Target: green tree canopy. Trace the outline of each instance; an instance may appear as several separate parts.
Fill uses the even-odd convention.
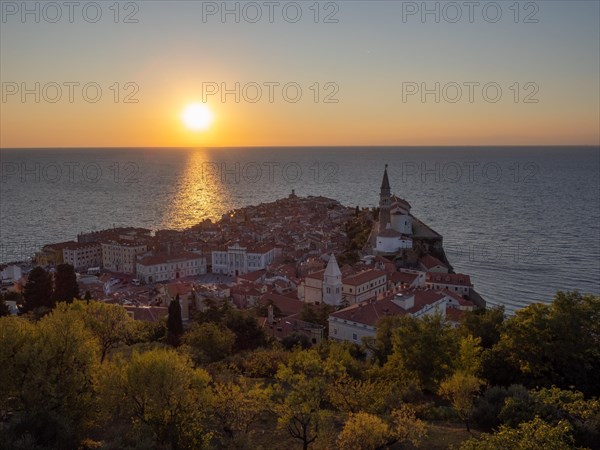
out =
[[[31,270],[28,275],[27,282],[25,285],[23,295],[23,302],[19,310],[23,313],[33,311],[38,308],[44,308],[51,309],[54,307],[54,303],[52,293],[52,279],[50,274],[41,267],[38,266]]]
[[[436,392],[440,382],[451,373],[458,353],[458,342],[457,335],[440,315],[434,315],[417,319],[406,316],[399,319],[397,327],[393,329],[392,336],[393,353],[388,359],[386,366],[387,370],[397,373],[399,377],[416,380],[422,388],[431,392]]]
[[[192,356],[196,364],[201,365],[219,361],[231,355],[236,337],[234,333],[226,327],[223,327],[211,322],[201,324],[195,323],[185,334],[182,339],[182,343],[190,347]]]
[[[462,444],[460,450],[525,450],[574,450],[573,441],[570,435],[571,428],[567,421],[562,421],[555,425],[550,425],[539,418],[535,418],[534,420],[520,424],[517,428],[512,428],[505,426],[501,426],[499,430],[493,434],[486,434],[478,439],[471,439]]]
[[[110,351],[130,340],[137,330],[136,324],[123,307],[119,305],[110,304],[99,302],[88,302],[76,300],[67,308],[75,313],[83,320],[87,328],[92,332],[99,342],[100,348],[100,362],[103,362]]]
[[[205,448],[210,438],[205,425],[212,400],[209,388],[210,377],[204,370],[192,368],[191,360],[171,349],[154,349],[142,353],[134,351],[129,360],[116,360],[105,365],[100,375],[100,392],[104,413],[117,419],[130,421],[134,427],[138,424],[142,426],[141,433],[148,429],[158,445],[168,445],[172,450]]]
[[[170,345],[174,346],[178,346],[180,343],[180,339],[183,334],[184,330],[183,326],[182,317],[181,307],[179,299],[179,295],[177,295],[175,299],[172,299],[170,303],[168,308],[167,329],[167,341]]]
[[[42,318],[39,322],[32,324],[22,318],[0,318],[0,342],[1,356],[0,373],[5,391],[10,420],[8,424],[9,436],[5,439],[22,439],[28,436],[36,443],[54,448],[76,448],[88,422],[93,416],[95,395],[94,378],[98,368],[98,343],[90,331],[86,329],[83,321],[62,310],[57,310]]]
[[[492,350],[487,362],[486,376],[495,384],[511,382],[523,384],[530,387],[548,387],[555,385],[564,389],[574,386],[587,395],[600,396],[600,381],[597,375],[600,371],[600,296],[582,295],[577,292],[558,292],[550,305],[534,304],[517,312],[515,316],[505,322],[502,331],[500,340]],[[495,378],[494,368],[504,366],[505,378],[499,380]]]
[[[57,266],[54,276],[54,288],[52,298],[54,303],[63,302],[71,303],[75,299],[79,298],[79,289],[74,268],[71,264],[61,264]]]

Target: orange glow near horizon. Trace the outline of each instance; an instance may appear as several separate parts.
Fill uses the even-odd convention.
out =
[[[444,104],[412,102],[403,103],[375,98],[341,96],[338,104],[315,104],[310,98],[294,104],[281,101],[272,104],[266,101],[255,103],[214,101],[204,111],[202,102],[192,100],[202,98],[190,80],[169,93],[156,86],[135,105],[102,101],[95,104],[62,102],[57,104],[8,102],[2,105],[0,124],[0,147],[221,147],[284,146],[351,146],[388,145],[392,146],[529,145],[596,145],[600,144],[599,117],[591,102],[567,116],[562,108],[548,107],[548,102],[515,107],[510,103]],[[186,126],[182,119],[184,109],[197,104],[195,120],[202,130],[196,130]]]
[[[274,106],[218,105],[209,111],[195,108],[184,119],[181,105],[157,105],[147,109],[134,104],[116,112],[109,107],[94,109],[87,105],[77,108],[73,105],[67,105],[60,111],[53,105],[35,105],[36,108],[6,107],[1,121],[0,148],[35,147],[201,147],[257,146],[418,145],[599,145],[600,134],[594,124],[595,118],[584,114],[574,115],[567,119],[548,113],[543,116],[513,114],[509,111],[490,112],[489,108],[453,115],[417,107],[410,113],[363,117],[357,122],[354,109],[332,104],[329,113],[314,114],[306,107],[298,106],[295,110],[288,105],[278,108]]]

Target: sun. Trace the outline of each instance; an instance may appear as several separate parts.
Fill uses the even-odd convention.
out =
[[[205,131],[210,127],[214,119],[213,114],[207,105],[195,103],[187,106],[180,117],[187,128],[194,131]]]

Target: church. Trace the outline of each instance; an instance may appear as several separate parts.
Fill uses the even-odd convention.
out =
[[[307,275],[302,286],[299,289],[300,299],[308,303],[325,303],[330,305],[339,306],[342,301],[342,273],[339,267],[336,259],[333,253],[329,257],[328,263],[325,269],[311,274]]]
[[[374,251],[377,254],[392,254],[400,252],[403,249],[410,249],[413,247],[412,234],[412,217],[410,213],[411,206],[407,201],[396,196],[392,195],[387,170],[388,165],[386,163],[384,171],[380,192],[378,225]]]

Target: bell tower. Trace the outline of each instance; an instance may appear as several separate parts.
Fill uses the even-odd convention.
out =
[[[333,253],[330,256],[327,266],[324,273],[322,288],[323,303],[336,306],[340,305],[342,300],[342,274],[340,270],[336,259]]]
[[[391,206],[391,191],[388,176],[387,170],[388,164],[386,164],[385,167],[381,186],[380,190],[379,213],[379,232],[386,230],[387,224],[391,222],[390,212]]]

